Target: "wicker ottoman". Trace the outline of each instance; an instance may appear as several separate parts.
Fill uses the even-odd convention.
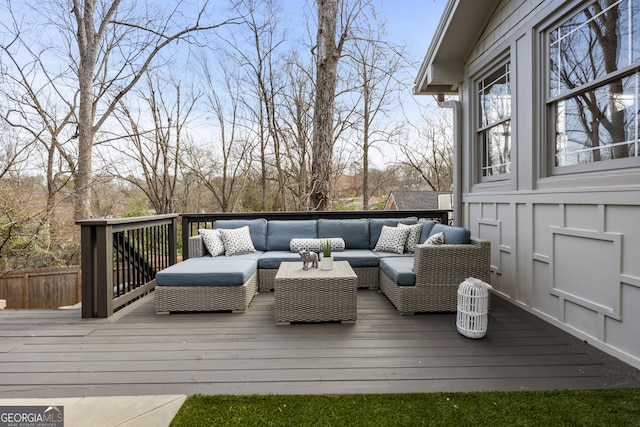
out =
[[[293,322],[323,322],[330,321],[355,322],[357,315],[357,276],[347,261],[335,261],[333,269],[328,271],[317,269],[302,270],[302,262],[282,262],[277,272],[274,285],[274,316],[276,324],[287,324]]]

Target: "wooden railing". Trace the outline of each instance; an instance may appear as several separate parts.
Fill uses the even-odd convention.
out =
[[[177,224],[178,214],[169,214],[134,218],[84,220],[77,222],[81,227],[82,310],[82,317],[95,317],[104,318],[109,317],[118,309],[152,290],[155,286],[155,273],[177,262]]]
[[[199,228],[211,228],[214,221],[224,219],[247,219],[264,218],[268,220],[305,220],[325,218],[330,219],[386,218],[396,218],[415,217],[435,220],[447,225],[452,210],[413,210],[391,211],[369,211],[320,211],[251,213],[217,213],[181,214],[182,228],[182,237],[183,259],[189,258],[189,248],[188,241],[189,237],[197,235]]]

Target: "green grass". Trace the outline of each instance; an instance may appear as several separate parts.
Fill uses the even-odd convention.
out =
[[[188,398],[172,422],[172,427],[199,426],[422,426],[633,426],[640,426],[640,389],[633,390],[575,391],[446,393],[390,394],[325,396],[272,395],[262,396],[196,395]]]

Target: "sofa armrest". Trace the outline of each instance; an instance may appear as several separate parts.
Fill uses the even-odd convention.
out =
[[[203,241],[200,235],[198,235],[189,237],[188,241],[189,253],[189,257],[192,258],[202,257],[208,253],[205,246]]]
[[[489,283],[490,277],[490,241],[472,238],[469,244],[450,244],[423,246],[416,247],[414,261],[414,272],[416,276],[416,286],[423,286],[435,284],[459,284],[469,277],[473,277]]]

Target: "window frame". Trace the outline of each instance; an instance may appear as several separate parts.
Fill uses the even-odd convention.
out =
[[[545,157],[548,166],[546,175],[552,177],[589,172],[610,171],[633,168],[640,166],[640,153],[634,157],[600,160],[577,164],[560,166],[557,165],[557,124],[556,117],[559,102],[572,99],[581,94],[604,88],[612,81],[634,76],[635,74],[640,86],[640,58],[630,64],[620,67],[616,70],[566,91],[559,95],[552,95],[552,66],[551,47],[552,33],[577,15],[592,6],[593,2],[588,2],[572,8],[543,31],[543,52],[544,74],[542,97],[542,104],[544,111],[546,133],[545,149],[547,153]],[[640,129],[636,128],[636,144],[640,144],[638,137]],[[640,111],[636,119],[637,126],[640,127]]]
[[[476,179],[476,183],[498,183],[511,180],[514,173],[514,104],[515,97],[514,72],[514,65],[508,52],[495,58],[491,63],[491,67],[488,67],[477,74],[477,77],[472,80],[473,102],[475,113],[473,122],[476,160],[474,162],[477,168]],[[508,76],[509,90],[510,97],[509,104],[509,115],[498,119],[488,124],[483,124],[483,109],[481,91],[481,83],[493,74],[508,67],[508,73],[505,71],[501,76]],[[486,148],[485,138],[489,130],[498,127],[509,121],[509,163],[508,161],[509,172],[502,173],[491,175],[484,175],[484,171],[492,166],[485,165],[485,146]]]

